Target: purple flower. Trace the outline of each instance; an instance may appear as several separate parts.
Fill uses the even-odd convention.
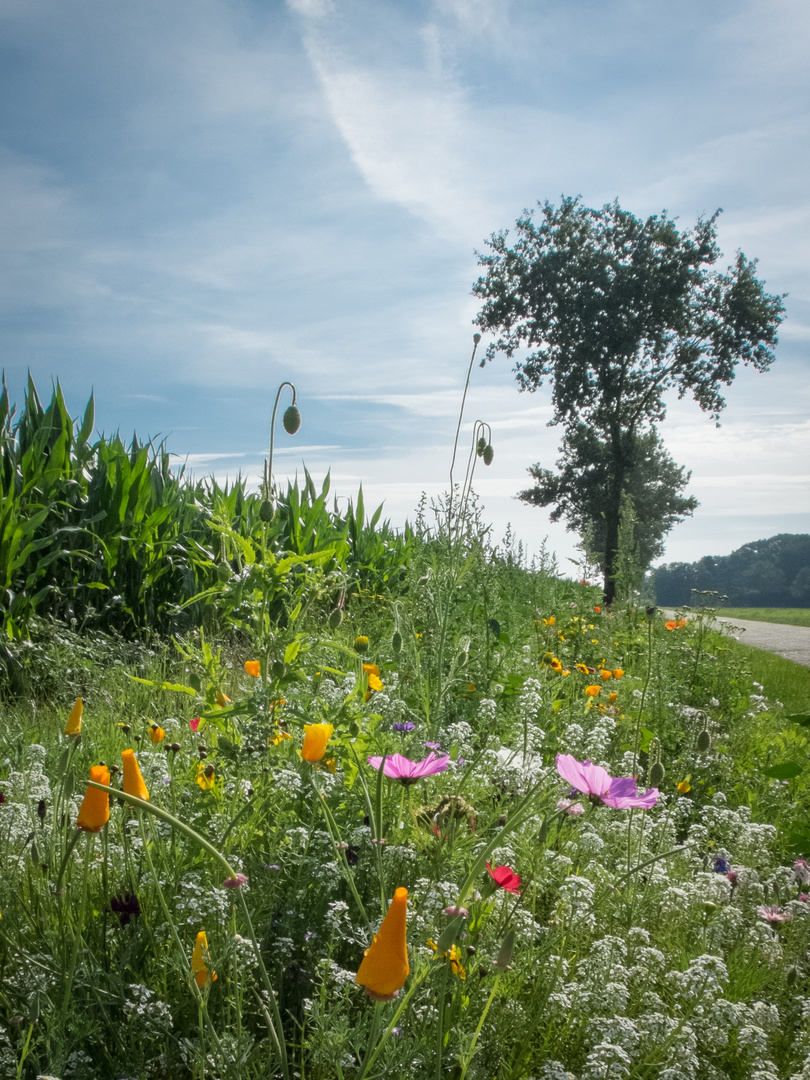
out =
[[[795,861],[793,869],[792,876],[794,881],[805,885],[810,884],[810,865],[806,859],[800,858]]]
[[[408,721],[402,722],[394,722],[392,725],[392,730],[399,732],[412,732],[415,728],[415,723]]]
[[[571,755],[557,754],[556,767],[559,774],[579,791],[591,797],[592,801],[597,801],[618,809],[633,808],[649,809],[657,802],[659,795],[658,788],[651,788],[642,795],[638,794],[635,778],[612,778],[605,769],[588,761],[580,763]]]
[[[248,883],[248,877],[242,873],[238,873],[233,877],[226,878],[222,883],[223,887],[233,889],[239,888]]]
[[[757,908],[757,915],[769,922],[773,924],[780,923],[791,920],[793,916],[791,912],[785,912],[779,907],[768,905],[762,905]]]
[[[433,742],[425,742],[425,747],[432,750],[440,750],[440,744]]]
[[[714,872],[728,875],[731,869],[731,866],[728,860],[723,857],[716,857],[714,861]]]
[[[422,762],[414,762],[397,753],[388,755],[384,758],[377,756],[368,757],[369,764],[377,770],[382,766],[384,775],[392,779],[397,779],[406,785],[416,783],[420,778],[446,771],[449,761],[449,755],[439,757],[433,751]]]

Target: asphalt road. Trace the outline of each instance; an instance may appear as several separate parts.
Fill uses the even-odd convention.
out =
[[[806,666],[810,666],[810,628],[790,625],[718,617],[716,621],[722,624],[725,631],[742,643],[770,652]]]

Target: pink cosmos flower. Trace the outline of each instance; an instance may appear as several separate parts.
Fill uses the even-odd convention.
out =
[[[369,756],[367,760],[372,767],[379,769],[384,761],[383,770],[384,775],[392,779],[397,779],[405,785],[416,783],[419,779],[445,771],[449,762],[449,755],[439,757],[432,751],[426,758],[419,762],[414,762],[397,753],[387,755],[384,759],[379,756]]]
[[[791,920],[793,916],[791,912],[784,912],[781,908],[770,905],[762,905],[757,908],[757,915],[762,918],[773,924],[780,923]]]
[[[514,873],[510,867],[506,866],[501,866],[493,868],[489,862],[485,862],[486,868],[493,880],[506,891],[519,895],[521,880],[520,876]]]
[[[560,799],[556,805],[557,811],[565,811],[568,816],[577,817],[585,813],[585,807],[579,802],[573,802],[569,799]]]
[[[578,790],[591,797],[592,801],[599,801],[609,806],[620,809],[631,808],[639,808],[648,809],[655,805],[659,797],[658,788],[651,788],[642,795],[638,795],[636,781],[632,778],[612,778],[605,769],[588,761],[580,763],[571,755],[557,754],[556,767],[559,774]]]
[[[793,869],[792,876],[794,881],[805,885],[810,884],[810,865],[806,859],[800,858],[795,861]]]

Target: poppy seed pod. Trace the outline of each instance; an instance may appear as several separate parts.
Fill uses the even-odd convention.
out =
[[[297,406],[293,404],[288,407],[283,415],[282,421],[285,431],[291,436],[296,434],[301,425],[301,415]]]
[[[483,460],[485,465],[490,466],[494,458],[494,450],[491,444],[487,444],[483,452]]]
[[[698,735],[696,744],[698,752],[705,752],[709,750],[711,746],[711,736],[708,730],[704,728]]]
[[[330,629],[335,630],[340,626],[343,619],[343,611],[339,608],[333,609],[328,618],[328,625]]]

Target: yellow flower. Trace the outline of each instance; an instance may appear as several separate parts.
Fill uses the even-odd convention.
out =
[[[582,663],[578,663],[576,666],[577,670],[584,674],[588,674],[589,672],[588,666]]]
[[[448,960],[453,974],[463,980],[466,980],[466,972],[461,962],[460,953],[456,945],[452,945],[450,951],[441,954],[442,958]],[[427,944],[434,952],[438,952],[438,947],[432,940],[428,940]]]
[[[165,730],[160,727],[156,724],[150,724],[149,737],[153,744],[158,744],[165,739]]]
[[[123,768],[123,788],[124,792],[146,801],[150,798],[149,793],[142,776],[133,749],[122,750]]]
[[[601,685],[590,685],[585,688],[585,694],[589,696],[594,697],[600,693],[601,689]]]
[[[554,626],[556,623],[556,617],[552,615],[547,619],[543,619],[543,625]]]
[[[109,819],[109,795],[95,788],[88,787],[81,805],[77,820],[77,827],[88,832],[99,832]],[[90,767],[90,781],[109,786],[110,782],[110,774],[108,768],[104,765]]]
[[[609,696],[609,700],[611,704],[615,703],[619,695],[615,692],[611,692]]]
[[[379,667],[375,664],[368,664],[364,663],[362,666],[363,672],[366,678],[368,690],[383,691],[383,684],[380,678]]]
[[[210,961],[207,942],[207,937],[205,931],[200,931],[197,935],[192,954],[192,972],[198,987],[203,989],[218,978],[217,974],[207,966],[207,961]]]
[[[622,678],[624,674],[624,669],[617,668],[613,670],[612,675],[613,673],[613,678],[618,680]]]
[[[273,744],[276,746],[280,745],[282,741],[288,739],[292,739],[292,737],[289,733],[279,727],[273,737]]]
[[[257,678],[261,676],[261,670],[260,661],[256,660],[249,660],[244,663],[245,671],[251,676]]]
[[[76,701],[69,715],[69,717],[63,732],[63,736],[74,737],[78,737],[81,733],[81,726],[83,707],[83,701],[81,697],[77,697]]]
[[[355,651],[359,654],[363,654],[368,651],[369,643],[369,637],[361,635],[355,638],[353,645]]]
[[[691,777],[687,777],[686,779],[682,781],[677,785],[677,789],[680,794],[684,795],[693,789],[689,781]]]
[[[364,987],[368,995],[374,1000],[391,1000],[403,985],[409,973],[406,932],[408,890],[404,886],[396,889],[393,899],[378,932],[367,950],[356,976],[356,983]]]
[[[196,778],[196,783],[204,790],[211,790],[215,784],[215,770],[213,765],[206,765],[199,761],[197,768],[198,774]]]
[[[554,671],[558,673],[562,671],[562,665],[558,658],[555,657],[551,659],[550,665]]]
[[[303,759],[310,762],[318,762],[323,756],[329,739],[334,731],[332,724],[320,723],[318,724],[304,725],[304,741],[301,753]]]

